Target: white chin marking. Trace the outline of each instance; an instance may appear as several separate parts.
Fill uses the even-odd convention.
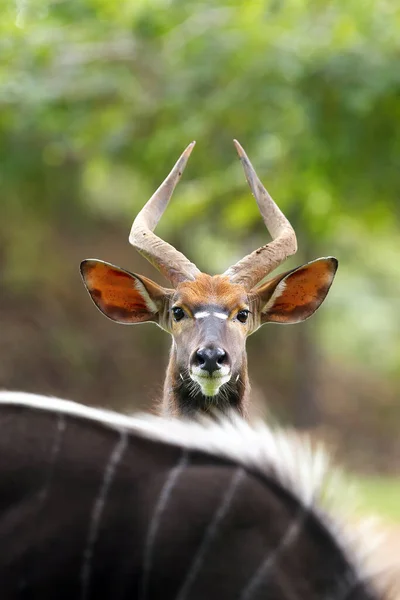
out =
[[[221,376],[221,377],[200,376],[193,373],[191,375],[192,380],[196,382],[199,385],[204,396],[211,397],[217,395],[222,385],[228,382],[230,378],[230,375]]]

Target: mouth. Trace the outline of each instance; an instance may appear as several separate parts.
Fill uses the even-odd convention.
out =
[[[195,369],[190,372],[190,376],[193,381],[199,385],[204,396],[210,397],[215,396],[218,394],[221,387],[230,380],[231,375],[228,369],[221,369],[211,374],[211,375],[204,371],[200,369]]]

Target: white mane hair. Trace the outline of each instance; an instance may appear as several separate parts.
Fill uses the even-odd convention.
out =
[[[383,539],[375,518],[360,519],[355,501],[354,488],[348,484],[342,472],[332,467],[329,455],[321,444],[316,445],[307,437],[290,430],[270,427],[260,420],[250,424],[233,412],[228,416],[213,418],[202,416],[194,420],[160,417],[147,414],[127,415],[108,410],[89,407],[72,401],[21,392],[0,391],[0,405],[19,406],[66,415],[94,422],[118,431],[125,431],[152,440],[180,446],[190,450],[200,451],[232,461],[257,474],[271,477],[310,511],[323,523],[354,568],[360,579],[368,582],[380,592],[387,587],[386,577],[392,576],[393,565],[384,566],[377,560]]]

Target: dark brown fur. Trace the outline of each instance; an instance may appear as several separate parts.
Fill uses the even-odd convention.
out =
[[[1,600],[37,599],[44,600],[265,600],[322,600],[379,600],[378,594],[372,590],[313,508],[305,509],[294,491],[283,487],[274,471],[262,473],[207,451],[191,450],[178,443],[167,443],[119,426],[118,430],[104,423],[50,409],[52,400],[43,398],[49,403],[49,409],[40,410],[27,406],[1,405],[0,410],[0,576]]]

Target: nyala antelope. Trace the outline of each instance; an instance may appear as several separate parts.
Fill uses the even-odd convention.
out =
[[[359,528],[355,513],[339,516],[343,505],[343,489],[332,474],[320,449],[312,453],[305,439],[267,428],[262,422],[253,428],[236,414],[212,421],[202,417],[201,421],[147,416],[131,417],[62,400],[20,393],[0,392],[0,578],[1,600],[33,599],[50,600],[263,600],[388,600],[384,587],[390,582],[374,559],[372,531]]]
[[[288,220],[280,210],[262,184],[241,145],[234,141],[246,176],[272,241],[245,257],[222,274],[213,276],[203,273],[181,253],[153,233],[181,176],[194,146],[194,142],[187,147],[168,176],[134,220],[129,239],[130,243],[158,269],[172,284],[172,289],[162,287],[149,279],[99,260],[89,259],[82,262],[81,273],[86,287],[92,299],[101,312],[114,321],[124,324],[133,324],[153,321],[172,335],[173,341],[165,382],[162,406],[162,413],[189,415],[213,406],[223,410],[234,407],[241,415],[246,415],[249,398],[249,385],[245,344],[246,338],[265,323],[297,323],[310,317],[325,299],[334,278],[338,263],[334,257],[321,258],[276,276],[264,283],[263,279],[297,250],[296,235]]]

